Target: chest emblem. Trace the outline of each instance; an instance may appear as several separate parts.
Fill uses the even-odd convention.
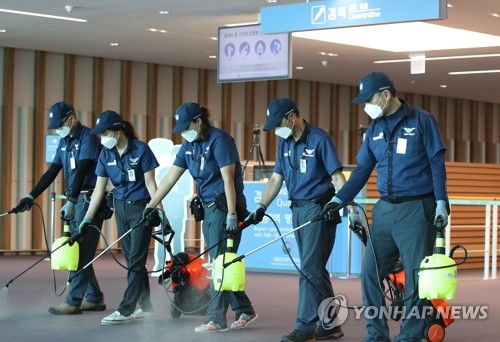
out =
[[[385,133],[381,132],[377,135],[379,136],[374,136],[373,139],[373,141],[379,140],[384,138],[384,134]]]
[[[313,154],[315,150],[316,149],[305,149],[304,153],[303,155],[307,157],[311,157],[315,156]]]

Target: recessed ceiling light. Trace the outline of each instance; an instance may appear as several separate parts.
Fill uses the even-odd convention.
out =
[[[209,55],[209,58],[211,59],[215,59],[218,57],[215,55]]]
[[[227,24],[224,26],[228,27],[245,26],[250,25],[255,25],[260,23],[258,22],[245,22],[247,23],[243,23]]]
[[[447,6],[448,8],[452,8],[453,6],[453,5],[448,3]]]
[[[0,12],[4,12],[7,13],[24,15],[42,17],[52,19],[65,20],[69,21],[84,22],[88,22],[86,21],[88,20],[75,18],[58,16],[42,14],[43,13],[28,12],[12,10],[4,9],[0,9]]]
[[[0,33],[6,33],[7,31],[8,30],[2,29],[0,29]]]
[[[446,84],[442,84],[441,86],[440,84],[440,88],[447,88],[447,85]]]
[[[115,46],[119,46],[119,43],[110,43],[110,46],[117,47]]]
[[[163,15],[167,15],[171,13],[170,12],[165,10],[163,11],[159,11],[159,14]]]
[[[490,47],[500,46],[500,37],[498,36],[438,25],[420,22],[394,24],[374,25],[359,27],[341,28],[299,32],[292,33],[293,37],[317,40],[327,42],[394,52],[405,52],[471,48]],[[391,36],[390,40],[380,40],[380,37]],[[398,44],[394,44],[393,41],[398,41]],[[433,37],[433,39],[428,39],[428,37]]]
[[[450,72],[447,74],[452,75],[462,75],[475,74],[479,74],[496,73],[500,73],[500,70],[477,70],[475,71],[464,71]]]
[[[211,40],[217,41],[218,39],[218,37],[211,37]]]
[[[304,69],[303,66],[296,66],[297,71],[298,70],[300,70]]]
[[[152,32],[154,32],[167,33],[167,31],[162,29],[149,28],[148,30]]]
[[[338,54],[332,53],[328,53],[327,55],[332,57],[337,56],[338,56]]]
[[[497,13],[492,13],[493,18],[494,17],[498,17],[496,18],[500,17],[500,15]]]
[[[454,56],[432,57],[426,57],[426,61],[446,60],[459,59],[485,58],[498,57],[500,57],[500,54],[482,54],[478,55],[464,55]],[[394,63],[406,62],[410,62],[410,59],[397,59],[393,60],[386,60],[374,61],[375,64]]]
[[[279,0],[267,0],[268,3],[275,3],[279,2]]]

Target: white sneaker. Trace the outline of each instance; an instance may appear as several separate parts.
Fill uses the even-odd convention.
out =
[[[104,325],[111,325],[124,324],[133,322],[132,316],[124,316],[118,311],[116,311],[111,314],[110,315],[105,317],[101,320],[101,324]]]
[[[132,319],[137,320],[150,320],[154,318],[154,313],[152,312],[146,312],[139,308],[140,309],[135,310],[133,314],[131,315]]]

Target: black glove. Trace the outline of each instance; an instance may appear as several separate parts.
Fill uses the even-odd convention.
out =
[[[340,218],[339,211],[342,205],[342,201],[336,197],[333,197],[332,202],[327,203],[320,213],[320,215],[325,221],[330,222],[340,223],[341,222]]]
[[[10,211],[13,213],[21,213],[23,212],[31,209],[34,203],[34,197],[30,194],[28,194],[28,195],[22,198],[19,202],[16,207],[15,207]]]
[[[158,213],[159,210],[149,205],[147,205],[143,212],[141,220],[141,223],[146,227],[156,227],[160,225],[161,221],[160,217]]]
[[[267,208],[263,205],[259,203],[258,205],[257,203],[257,207],[251,214],[254,222],[252,223],[256,224],[260,223],[263,219]]]

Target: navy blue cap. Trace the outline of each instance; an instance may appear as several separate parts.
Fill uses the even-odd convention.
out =
[[[298,113],[298,109],[296,103],[292,100],[288,98],[278,98],[271,101],[268,106],[267,111],[267,122],[263,129],[265,131],[272,129],[278,126],[282,118],[293,112]]]
[[[363,78],[360,83],[360,92],[358,96],[351,102],[354,104],[358,104],[366,102],[375,94],[382,91],[390,89],[395,89],[393,82],[388,75],[382,72],[372,72]]]
[[[92,131],[93,134],[100,134],[106,131],[115,127],[119,127],[119,128],[123,127],[123,120],[121,116],[117,113],[111,110],[106,110],[100,114],[96,122],[96,127]]]
[[[70,115],[75,112],[74,107],[62,101],[54,104],[50,107],[49,112],[49,124],[47,129],[54,129],[59,128],[66,118]]]
[[[186,130],[189,125],[191,121],[201,116],[203,113],[199,104],[192,102],[187,102],[178,107],[176,111],[175,117],[176,121],[176,125],[173,130],[173,133],[180,133],[185,130]]]

